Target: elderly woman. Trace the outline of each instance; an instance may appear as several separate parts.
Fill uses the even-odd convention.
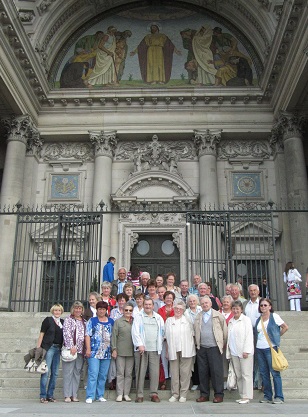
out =
[[[111,310],[115,307],[116,303],[116,302],[115,298],[111,297],[111,293],[112,285],[110,282],[104,281],[101,286],[102,293],[101,294],[101,300],[107,302],[108,306],[108,315],[110,315]]]
[[[197,315],[202,309],[200,305],[199,304],[199,297],[195,294],[190,294],[187,299],[188,301],[188,306],[189,306],[184,313],[186,318],[193,324]],[[194,368],[193,370],[191,380],[192,378],[192,385],[191,390],[193,391],[197,390],[200,382],[199,377],[198,368],[198,364],[196,359],[195,357],[194,364]]]
[[[147,289],[149,298],[151,298],[154,302],[155,304],[155,300],[158,299],[157,290],[157,285],[155,279],[150,279],[147,283]]]
[[[287,325],[278,314],[274,313],[271,300],[267,298],[261,298],[259,302],[259,311],[262,315],[257,320],[254,328],[255,338],[257,341],[256,348],[260,372],[264,388],[264,398],[259,402],[266,403],[270,403],[279,404],[284,402],[284,398],[282,388],[282,384],[280,372],[272,369],[272,362],[271,351],[264,332],[266,332],[274,348],[278,348],[280,345],[280,338],[288,329]],[[274,386],[274,400],[273,397],[273,392],[271,383],[270,374],[272,375]]]
[[[228,326],[229,322],[233,317],[232,307],[233,299],[231,295],[224,295],[222,299],[222,304],[221,313],[225,318]],[[227,389],[227,385],[228,369],[229,364],[227,359],[226,356],[226,346],[224,346],[223,351],[223,355],[224,375],[224,380],[225,380],[224,384],[224,388]]]
[[[171,376],[171,389],[172,395],[169,400],[169,402],[173,402],[177,401],[182,402],[186,402],[186,398],[190,383],[190,379],[194,360],[196,353],[194,341],[194,335],[192,322],[185,317],[184,313],[186,309],[186,304],[181,300],[175,301],[174,310],[174,317],[169,317],[166,322],[165,327],[165,335],[167,342],[167,350],[169,359]]]
[[[164,322],[170,317],[174,316],[174,312],[173,305],[175,298],[175,293],[171,291],[166,291],[163,296],[165,304],[164,306],[158,309],[158,314],[163,318]],[[166,341],[163,342],[161,357],[161,360],[163,369],[164,370],[160,372],[160,387],[161,391],[166,389],[166,379],[169,378],[168,360],[166,357]],[[164,376],[163,378],[163,374],[164,372]]]
[[[233,318],[229,322],[228,328],[227,359],[231,359],[237,379],[237,383],[240,396],[240,399],[235,401],[241,404],[248,404],[253,397],[253,360],[254,348],[253,331],[250,319],[243,314],[243,306],[241,301],[237,300],[232,303]]]
[[[101,300],[101,296],[96,292],[90,292],[88,298],[89,308],[86,308],[84,311],[83,318],[87,321],[92,317],[96,317],[96,306],[97,302]]]
[[[166,285],[167,291],[176,292],[180,293],[181,290],[180,289],[178,286],[175,286],[176,275],[172,272],[170,272],[167,274],[166,281]]]
[[[63,391],[65,399],[64,402],[79,402],[77,395],[84,359],[83,354],[84,348],[85,326],[85,321],[82,316],[84,312],[84,305],[79,301],[75,301],[70,309],[71,315],[64,320],[63,329],[63,337],[64,341],[63,345],[67,348],[69,348],[72,355],[77,354],[77,358],[70,362],[66,362],[62,361],[63,381]]]
[[[56,401],[54,397],[54,391],[58,374],[61,349],[63,342],[63,319],[59,319],[63,312],[63,307],[59,304],[55,304],[50,308],[51,317],[47,317],[43,320],[37,344],[37,348],[42,348],[47,352],[45,358],[48,368],[48,372],[44,374],[41,374],[40,383],[40,403],[54,402]],[[49,378],[49,384],[48,381],[48,376]],[[48,390],[47,387],[47,382],[48,384]]]
[[[127,295],[128,296],[128,300],[133,306],[134,307],[136,306],[136,302],[134,297],[135,295],[135,288],[132,282],[128,282],[124,285],[123,289],[123,293]]]
[[[116,401],[120,402],[123,400],[130,402],[131,398],[129,397],[132,381],[132,375],[134,364],[134,348],[131,334],[133,318],[132,317],[134,307],[130,300],[129,302],[124,305],[124,313],[122,317],[115,321],[112,334],[112,341],[111,345],[112,353],[112,358],[116,360],[116,375],[117,373],[116,388],[117,394]]]
[[[104,397],[106,382],[111,359],[111,347],[110,347],[112,331],[114,321],[107,316],[108,305],[105,301],[101,301],[96,304],[97,310],[97,317],[92,317],[87,323],[85,340],[86,350],[86,356],[88,359],[88,377],[86,393],[86,403],[91,404],[95,400],[102,402],[107,401]]]

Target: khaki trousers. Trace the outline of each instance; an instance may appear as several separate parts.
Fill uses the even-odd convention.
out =
[[[144,384],[147,367],[149,366],[150,386],[150,394],[157,394],[158,392],[159,376],[160,356],[156,351],[145,351],[141,356],[138,350],[135,354],[136,385],[137,397],[142,397],[143,399],[144,393]]]
[[[170,365],[171,381],[171,391],[172,395],[176,398],[182,397],[186,398],[189,389],[194,357],[187,358],[183,358],[181,352],[177,352],[177,359],[169,361]]]
[[[237,383],[239,392],[241,398],[249,399],[253,399],[253,361],[254,363],[253,355],[247,356],[249,357],[245,359],[241,358],[232,355],[232,361],[237,379]]]
[[[130,393],[132,381],[132,375],[134,364],[134,357],[126,356],[128,357],[122,356],[117,356],[116,361],[116,386],[117,396],[122,395],[129,395]]]

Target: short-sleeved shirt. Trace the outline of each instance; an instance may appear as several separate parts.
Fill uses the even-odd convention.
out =
[[[111,344],[112,330],[114,323],[114,319],[108,318],[108,322],[103,322],[99,321],[98,317],[93,317],[87,322],[86,329],[86,336],[90,336],[91,358],[102,359],[111,359]]]
[[[258,336],[257,343],[256,347],[260,349],[265,349],[270,347],[264,334],[262,326],[261,320],[260,320],[257,326]],[[274,313],[273,312],[273,317],[276,324],[276,325],[281,326],[284,322],[280,316],[278,314]],[[269,321],[270,320],[265,320],[267,321],[263,321],[263,323],[266,331]]]

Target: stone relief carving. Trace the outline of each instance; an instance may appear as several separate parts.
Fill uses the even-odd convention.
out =
[[[71,142],[67,143],[53,143],[47,144],[43,146],[42,155],[43,160],[46,161],[64,159],[69,159],[82,160],[83,162],[88,161],[94,161],[94,151],[92,146],[88,143],[77,143]]]
[[[172,234],[173,239],[173,243],[176,245],[179,250],[180,250],[180,233],[178,232],[176,232]]]
[[[46,11],[47,13],[47,11],[51,4],[55,2],[57,0],[43,0],[39,5],[37,8],[40,15],[43,15]]]
[[[123,142],[119,143],[115,151],[114,161],[134,161],[139,151],[139,155],[143,150],[149,149],[150,143],[142,141],[138,142]],[[163,143],[164,149],[167,149],[169,154],[174,153],[176,156],[177,160],[187,160],[185,159],[193,160],[196,156],[196,151],[193,142],[184,141],[176,142],[167,141]],[[136,172],[137,171],[136,166],[137,161],[136,160],[135,165]]]
[[[135,232],[134,231],[130,237],[130,251],[132,251],[135,246],[138,242],[139,236],[139,234]]]
[[[40,136],[40,135],[39,131],[35,128],[33,127],[28,130],[30,130],[29,137],[27,141],[26,152],[29,155],[36,155],[39,157],[41,157],[42,150],[43,144],[44,143]]]
[[[249,157],[265,159],[269,159],[273,152],[268,142],[266,141],[251,141],[239,140],[237,141],[222,141],[217,151],[218,159],[226,159],[240,157]]]
[[[195,130],[194,133],[194,141],[195,145],[198,150],[198,156],[200,157],[204,155],[212,155],[216,156],[217,154],[217,146],[219,143],[221,139],[221,130],[215,130],[217,131],[207,129],[202,131],[200,130]]]
[[[26,144],[28,139],[32,134],[35,129],[29,115],[24,115],[20,116],[3,119],[2,118],[1,123],[7,131],[7,141],[20,141]]]
[[[35,17],[35,14],[33,10],[19,10],[18,14],[19,18],[22,23],[31,23]]]
[[[143,227],[151,225],[154,227],[157,227],[157,225],[171,226],[175,226],[182,225],[186,220],[186,213],[154,213],[150,212],[148,213],[124,213],[120,214],[119,221],[122,222],[136,223],[139,226]],[[174,239],[179,239],[179,234],[174,233]],[[173,242],[177,244],[175,240]]]
[[[117,144],[116,131],[100,131],[96,132],[92,131],[89,131],[90,141],[92,144],[94,148],[95,156],[107,156],[111,158],[113,158],[114,152]]]
[[[302,137],[304,130],[307,125],[308,120],[306,116],[295,114],[288,113],[284,112],[281,112],[279,117],[272,130],[272,134],[275,136],[282,136],[283,140],[287,139],[291,137]]]

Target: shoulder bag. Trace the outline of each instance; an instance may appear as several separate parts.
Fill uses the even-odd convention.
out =
[[[265,329],[262,317],[261,318],[261,323],[263,331],[271,350],[272,362],[272,368],[276,371],[280,371],[280,372],[287,369],[288,367],[288,362],[284,355],[279,347],[277,347],[277,352],[275,348],[273,348],[272,344],[266,330]]]

